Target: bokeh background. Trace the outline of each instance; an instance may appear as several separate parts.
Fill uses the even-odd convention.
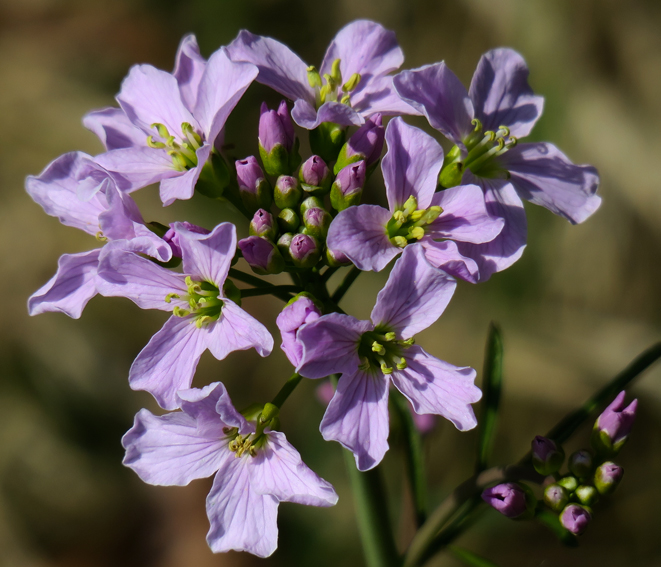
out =
[[[525,255],[514,267],[479,286],[461,283],[447,313],[418,341],[433,354],[457,364],[480,367],[488,322],[497,320],[505,332],[505,391],[494,463],[514,462],[526,451],[533,435],[541,434],[659,337],[661,318],[661,136],[661,5],[654,0],[341,0],[321,3],[298,0],[191,1],[155,0],[0,0],[0,289],[4,301],[0,321],[0,555],[1,567],[175,567],[361,565],[363,560],[340,446],[322,441],[317,426],[323,412],[312,382],[303,382],[284,408],[283,429],[313,469],[336,486],[341,502],[330,511],[286,504],[280,507],[280,549],[267,561],[236,553],[215,556],[206,548],[204,500],[211,483],[199,480],[184,488],[149,487],[121,465],[121,438],[139,407],[155,407],[147,394],[130,392],[126,378],[131,361],[165,319],[165,313],[143,312],[124,299],[93,299],[78,322],[58,313],[27,317],[26,298],[52,276],[59,254],[87,250],[96,242],[46,216],[22,189],[25,175],[39,173],[50,161],[66,151],[101,152],[99,141],[82,127],[81,118],[89,110],[109,105],[130,65],[143,61],[170,71],[179,39],[187,32],[196,33],[204,55],[229,42],[242,27],[282,40],[310,63],[318,63],[335,31],[355,18],[371,18],[396,31],[410,68],[444,59],[467,85],[482,51],[505,44],[519,50],[529,62],[532,88],[546,97],[546,108],[532,138],[555,142],[577,163],[593,163],[601,171],[603,206],[586,224],[573,227],[544,209],[528,206],[530,237]],[[661,415],[661,367],[650,370],[631,390],[641,401],[635,434],[620,457],[627,474],[615,497],[598,506],[595,519],[577,549],[564,549],[542,525],[509,521],[490,512],[459,542],[505,566],[661,566]],[[207,354],[200,365],[196,385],[223,379],[237,405],[270,400],[291,370],[278,348],[267,360],[250,353],[235,353],[220,364]],[[433,504],[471,472],[476,436],[442,423],[425,439]],[[136,194],[147,219],[165,222],[184,219],[211,226],[232,216],[219,205],[198,197],[163,210],[152,187]],[[259,101],[278,102],[276,95],[255,84],[230,119],[226,138],[236,143],[237,158],[255,152]],[[401,547],[412,535],[410,502],[402,476],[402,454],[394,432],[386,461],[392,519]],[[365,274],[345,298],[345,310],[366,317],[385,276]],[[276,332],[277,300],[248,299],[243,304]],[[570,451],[588,443],[588,425],[569,444]],[[456,567],[456,559],[440,554],[432,564]]]

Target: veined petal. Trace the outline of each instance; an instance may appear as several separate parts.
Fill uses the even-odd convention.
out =
[[[452,71],[447,66],[442,62],[403,72],[394,77],[394,86],[401,97],[427,117],[431,126],[438,130],[455,144],[465,151],[463,140],[472,130],[471,121],[474,117],[474,108],[468,93],[463,85]]]
[[[236,229],[232,223],[225,222],[216,226],[210,234],[202,234],[188,230],[183,223],[175,223],[174,228],[178,236],[178,242],[182,251],[183,267],[185,273],[190,275],[195,279],[201,279],[215,285],[221,290],[227,276],[236,248]]]
[[[333,488],[329,483],[322,479],[304,464],[299,453],[286,439],[285,434],[277,431],[272,431],[268,434],[268,442],[249,463],[251,478],[251,485],[255,492],[265,495],[269,494],[281,501],[293,502],[306,505],[328,507],[337,503],[338,497]]]
[[[243,29],[237,37],[227,48],[230,58],[234,61],[245,61],[256,65],[259,70],[257,81],[270,87],[291,100],[303,99],[314,104],[315,97],[313,89],[309,86],[307,76],[307,66],[299,57],[283,44],[271,38],[255,35]]]
[[[358,126],[364,123],[364,118],[351,107],[347,105],[332,101],[326,102],[320,106],[318,110],[308,101],[304,99],[297,99],[291,113],[294,121],[300,126],[306,129],[310,130],[314,129],[324,122],[332,122],[344,126],[356,125]]]
[[[418,209],[426,209],[430,204],[438,183],[438,177],[443,163],[444,155],[442,147],[430,136],[418,128],[410,126],[399,117],[392,120],[387,126],[385,136],[388,150],[382,161],[382,168],[390,210],[394,212],[397,208],[402,208],[407,199],[412,196],[418,200]]]
[[[400,98],[394,88],[392,76],[382,76],[378,77],[372,77],[365,85],[365,87],[351,93],[351,106],[364,117],[368,117],[378,112],[386,116],[397,115],[419,115],[422,113]]]
[[[172,297],[170,304],[165,301],[167,295],[174,293],[187,294],[187,289],[183,275],[175,273],[131,252],[113,247],[111,243],[105,247],[99,263],[98,289],[100,294],[109,297],[126,297],[143,309],[157,309],[171,312],[174,306],[186,307],[187,303]]]
[[[337,373],[354,373],[359,364],[358,347],[361,335],[365,332],[372,329],[373,325],[368,321],[360,321],[351,316],[335,313],[331,313],[301,327],[297,334],[297,338],[303,346],[303,357],[296,371],[308,378],[322,378]]]
[[[431,356],[415,344],[404,353],[408,368],[402,370],[395,369],[391,376],[394,384],[410,401],[418,414],[435,414],[440,415],[451,421],[461,432],[474,428],[478,424],[471,405],[481,399],[481,391],[473,384],[477,373],[471,367],[457,367]]]
[[[391,217],[391,213],[386,209],[377,205],[361,205],[350,207],[340,212],[330,225],[327,240],[328,249],[345,254],[359,269],[367,271],[380,271],[395,257],[400,253],[401,249],[391,243],[386,233],[386,225]]]
[[[90,251],[77,254],[66,254],[61,256],[58,261],[58,269],[55,275],[28,299],[28,310],[30,315],[35,315],[46,312],[61,312],[75,319],[79,318],[88,301],[98,293],[96,286],[100,249]]]
[[[460,278],[471,283],[477,283],[479,280],[479,268],[476,262],[472,259],[461,254],[456,243],[452,241],[448,240],[437,242],[427,237],[419,242],[424,249],[425,258],[431,265],[442,270],[451,276],[456,278]]]
[[[207,535],[207,542],[213,552],[217,553],[231,550],[246,551],[260,557],[267,557],[273,553],[277,547],[277,515],[278,501],[274,496],[258,494],[251,486],[248,461],[251,457],[236,458],[231,452],[223,463],[214,480],[212,489],[207,498],[206,505],[207,513],[210,523],[210,529]]]
[[[194,34],[189,34],[183,38],[180,44],[176,55],[173,75],[177,81],[182,100],[189,111],[193,112],[197,98],[199,85],[207,63],[205,59],[201,56],[198,44]]]
[[[123,464],[134,470],[144,482],[155,485],[188,485],[192,480],[208,477],[215,473],[230,452],[222,428],[222,423],[218,420],[214,429],[209,429],[208,425],[201,430],[195,417],[183,412],[175,412],[160,416],[156,416],[144,408],[136,415],[133,427],[122,437],[122,444],[126,451]]]
[[[427,228],[426,233],[432,238],[446,238],[457,241],[476,243],[490,242],[502,231],[505,221],[501,218],[492,216],[487,212],[484,194],[481,188],[476,185],[461,185],[446,189],[435,194],[432,200],[432,204],[442,207],[442,214]]]
[[[343,374],[339,379],[337,389],[321,421],[320,430],[325,440],[335,440],[354,453],[357,468],[362,471],[369,470],[379,464],[389,447],[387,439],[389,431],[388,396],[389,379],[379,373],[368,373],[361,371]]]
[[[422,246],[416,244],[407,246],[392,270],[385,286],[379,293],[370,318],[376,326],[383,324],[402,338],[409,338],[433,324],[444,311],[450,300],[456,287],[456,281],[445,273],[432,266],[425,257],[425,252]]]
[[[225,426],[241,428],[248,422],[234,409],[224,384],[216,382],[199,389],[195,388],[180,390],[177,394],[179,406],[183,412],[195,419],[200,435],[220,437],[224,436],[224,432],[217,432]],[[221,407],[222,411],[217,410]]]
[[[154,336],[136,358],[129,371],[129,385],[134,390],[145,390],[152,394],[162,408],[170,410],[177,409],[181,402],[177,395],[178,390],[190,388],[195,370],[202,354],[207,348],[209,332],[208,327],[197,328],[192,317],[183,318],[172,316]]]
[[[228,299],[224,299],[224,305],[219,320],[209,325],[210,336],[207,345],[212,354],[219,360],[223,359],[230,353],[237,350],[247,350],[254,347],[262,357],[268,356],[272,350],[274,341],[267,329],[258,321]]]
[[[540,205],[565,218],[573,224],[581,223],[594,213],[601,204],[601,199],[596,193],[599,183],[599,177],[596,169],[588,165],[574,165],[556,146],[546,143],[527,143],[518,145],[499,157],[499,161],[511,174],[511,181],[520,196],[536,204]]]
[[[484,130],[496,131],[502,124],[508,127],[514,137],[523,137],[527,136],[542,113],[544,104],[543,97],[534,95],[528,83],[529,70],[523,58],[514,49],[498,48],[485,53],[481,58],[472,79],[469,91],[475,110],[475,116],[482,121]]]
[[[145,133],[131,122],[122,109],[111,107],[90,112],[83,119],[83,125],[99,137],[107,151],[118,149],[127,148],[135,146],[140,147],[145,145]]]
[[[164,206],[168,206],[176,200],[186,200],[192,198],[195,188],[203,167],[207,160],[213,147],[206,143],[196,150],[198,165],[179,175],[166,178],[161,181],[160,186],[160,196]]]
[[[128,193],[168,178],[183,175],[181,171],[176,170],[173,165],[172,160],[164,150],[151,148],[146,146],[113,150],[96,156],[95,161],[109,171],[121,174],[131,184],[125,189]]]

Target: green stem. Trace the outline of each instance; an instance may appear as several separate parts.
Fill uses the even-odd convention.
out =
[[[297,294],[300,290],[299,286],[285,285],[274,286],[254,288],[250,289],[241,289],[241,298],[264,295],[273,295],[288,302],[291,297],[290,293]]]
[[[406,438],[406,463],[413,499],[417,527],[423,526],[427,516],[427,492],[422,438],[416,426],[407,400],[400,393],[394,392],[390,398],[396,410]]]
[[[348,290],[354,282],[361,272],[358,268],[354,266],[345,277],[341,284],[338,287],[332,295],[331,299],[334,303],[338,304]]]
[[[330,278],[339,268],[337,267],[328,267],[328,269],[322,274],[320,280],[324,283],[326,283]]]
[[[232,278],[243,282],[256,287],[272,287],[275,285],[253,275],[247,274],[236,269],[230,268],[228,276]]]
[[[271,403],[279,408],[281,408],[284,403],[290,395],[300,382],[302,380],[302,376],[298,373],[294,373],[285,383],[275,397]]]
[[[354,497],[358,526],[366,561],[367,567],[399,567],[401,563],[394,541],[387,508],[383,481],[379,469],[375,468],[365,472],[361,472],[356,469],[354,458],[351,452],[347,450],[343,451]]]

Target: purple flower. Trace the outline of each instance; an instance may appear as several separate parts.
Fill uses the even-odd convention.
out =
[[[291,151],[294,145],[295,135],[294,129],[288,109],[286,101],[282,100],[277,111],[269,109],[264,101],[260,109],[259,130],[259,143],[266,152],[270,153],[276,145],[281,144],[287,152]]]
[[[515,483],[504,483],[485,489],[482,493],[482,499],[488,504],[505,516],[513,519],[519,517],[527,511],[526,493],[521,486]]]
[[[212,488],[207,498],[206,509],[210,524],[207,541],[213,552],[245,551],[261,557],[270,556],[277,547],[277,511],[280,501],[326,507],[334,505],[338,498],[331,485],[319,477],[302,462],[300,455],[282,433],[248,421],[234,408],[223,384],[213,383],[200,390],[196,389],[181,390],[176,397],[182,411],[156,416],[143,408],[136,416],[134,425],[121,440],[126,452],[124,464],[134,470],[144,482],[155,485],[183,486],[196,479],[215,475]]]
[[[251,62],[259,68],[258,82],[265,84],[295,102],[292,114],[294,121],[303,128],[312,130],[325,121],[345,126],[362,124],[366,118],[378,112],[388,115],[419,114],[416,110],[400,99],[393,89],[391,73],[403,64],[403,55],[393,32],[386,30],[377,23],[365,20],[358,20],[344,27],[336,36],[329,46],[319,71],[307,65],[286,46],[272,38],[257,36],[243,29],[227,49],[232,60]]]
[[[164,205],[169,205],[177,199],[188,199],[192,197],[196,183],[229,114],[259,72],[252,64],[231,62],[223,48],[213,54],[207,62],[201,59],[194,36],[188,36],[181,42],[174,75],[147,65],[134,66],[124,81],[117,99],[122,109],[106,109],[92,113],[83,122],[102,139],[109,151],[96,157],[100,164],[108,170],[121,173],[131,182],[130,191],[161,181],[160,194]]]
[[[302,356],[303,350],[302,344],[297,340],[297,333],[302,326],[318,319],[321,315],[321,311],[310,298],[304,295],[299,295],[290,301],[276,319],[276,323],[281,333],[282,339],[281,347],[287,356],[292,365],[296,367],[300,364]]]
[[[113,250],[102,256],[99,266],[98,290],[102,295],[126,297],[144,309],[157,309],[174,313],[160,330],[155,334],[133,363],[129,373],[129,382],[132,389],[149,391],[164,409],[175,409],[178,403],[176,395],[177,391],[190,387],[199,358],[207,348],[218,361],[224,359],[231,351],[255,348],[261,356],[267,356],[272,350],[273,340],[266,328],[227,297],[224,291],[224,285],[236,247],[236,228],[230,223],[221,223],[208,236],[188,231],[181,223],[176,223],[183,263],[183,274],[175,273],[137,255],[119,250]]]
[[[409,244],[420,242],[429,262],[454,276],[473,282],[478,280],[478,267],[474,260],[462,255],[454,241],[477,243],[488,242],[498,235],[503,225],[503,220],[491,216],[487,211],[482,190],[476,185],[459,186],[436,193],[437,180],[443,161],[443,150],[435,140],[420,130],[408,125],[399,117],[389,123],[386,132],[388,151],[381,162],[390,210],[376,205],[362,205],[345,209],[337,215],[330,227],[327,240],[329,248],[344,253],[361,270],[380,271]]]
[[[250,236],[239,241],[238,245],[242,253],[244,258],[250,266],[252,270],[261,275],[274,274],[280,273],[284,268],[284,259],[273,242],[265,237],[257,236]]]
[[[171,223],[169,229],[163,237],[163,240],[169,244],[172,250],[172,254],[174,257],[181,258],[182,254],[181,248],[179,244],[179,234],[175,229],[175,223]],[[208,229],[192,224],[186,221],[183,221],[178,224],[184,227],[187,231],[205,235],[211,233]]]
[[[637,407],[637,400],[633,400],[627,407],[625,403],[625,392],[621,391],[612,403],[608,406],[598,418],[595,423],[593,431],[593,443],[598,451],[608,454],[616,454],[626,441],[631,430],[635,418]]]
[[[595,167],[574,165],[557,147],[547,143],[516,144],[518,139],[529,134],[543,109],[543,98],[534,95],[527,81],[529,71],[522,57],[512,49],[499,48],[488,52],[481,58],[468,91],[444,63],[433,64],[411,71],[405,71],[394,77],[394,86],[401,97],[425,115],[433,126],[456,145],[449,153],[440,180],[445,187],[466,183],[481,185],[490,213],[505,219],[506,224],[500,236],[487,244],[460,244],[461,253],[478,259],[481,280],[488,279],[492,273],[505,269],[521,257],[526,241],[526,219],[521,197],[544,207],[574,223],[581,223],[599,207],[601,200],[596,194],[599,178]]]
[[[296,371],[308,378],[322,378],[335,373],[341,374],[336,392],[319,426],[324,439],[337,441],[353,452],[360,470],[370,469],[380,462],[388,448],[388,391],[390,382],[409,399],[417,413],[442,415],[462,431],[475,427],[476,421],[470,404],[479,400],[482,392],[474,385],[475,371],[470,368],[459,368],[433,357],[414,344],[414,335],[431,325],[441,314],[449,302],[457,283],[446,274],[432,267],[424,257],[421,247],[409,247],[396,263],[385,286],[379,293],[369,321],[360,321],[348,315],[333,313],[305,325],[296,334],[303,347],[303,357]]]
[[[57,158],[37,177],[29,176],[26,181],[26,191],[49,215],[57,217],[63,224],[80,229],[97,238],[97,243],[109,242],[104,248],[122,248],[142,253],[164,262],[171,259],[173,251],[170,245],[147,228],[134,201],[119,189],[126,182],[121,177],[110,173],[94,162],[93,158],[81,152],[72,152]],[[49,311],[62,312],[73,318],[79,318],[87,302],[96,295],[97,270],[101,248],[75,254],[65,254],[59,259],[57,272],[53,278],[28,299],[29,314],[34,315]]]
[[[577,504],[570,504],[564,508],[564,509],[560,515],[559,519],[562,526],[574,535],[582,535],[591,519],[591,514],[585,507]]]
[[[336,174],[347,165],[361,160],[365,161],[367,166],[370,166],[377,162],[381,155],[384,142],[385,130],[382,124],[382,115],[379,112],[368,119],[351,137],[342,148],[334,168]]]

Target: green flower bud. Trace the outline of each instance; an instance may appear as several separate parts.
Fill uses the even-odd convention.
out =
[[[340,125],[328,122],[324,122],[315,129],[310,131],[309,135],[311,148],[314,153],[320,156],[328,163],[336,161],[341,148],[345,141],[346,133],[346,129]]]
[[[324,205],[323,200],[319,198],[314,196],[310,196],[303,201],[300,206],[300,213],[301,217],[305,214],[306,210],[312,208],[316,208],[325,209]]]
[[[568,468],[573,475],[581,479],[591,477],[593,470],[593,456],[589,451],[581,450],[573,453],[570,457],[568,463]]]
[[[281,209],[296,207],[302,195],[302,191],[296,178],[289,176],[282,175],[277,179],[274,194],[274,199],[277,206]]]
[[[576,478],[572,476],[565,476],[556,483],[561,486],[567,490],[570,494],[574,492],[578,486],[578,482]]]
[[[591,506],[596,503],[599,498],[599,493],[595,487],[588,485],[580,485],[574,493],[575,496],[580,503],[587,506]]]
[[[293,232],[297,231],[300,225],[300,218],[292,208],[284,208],[278,215],[278,223],[282,231],[287,232]]]
[[[615,462],[608,461],[599,466],[596,471],[594,477],[594,484],[600,494],[605,495],[611,494],[618,486],[623,476],[623,468],[614,463]]]
[[[221,197],[230,184],[230,173],[228,165],[222,157],[214,151],[210,154],[210,159],[205,163],[195,186],[195,190],[207,197],[216,199]]]
[[[558,484],[551,484],[546,487],[544,491],[544,502],[549,508],[556,512],[562,511],[569,501],[569,494],[566,489]]]

